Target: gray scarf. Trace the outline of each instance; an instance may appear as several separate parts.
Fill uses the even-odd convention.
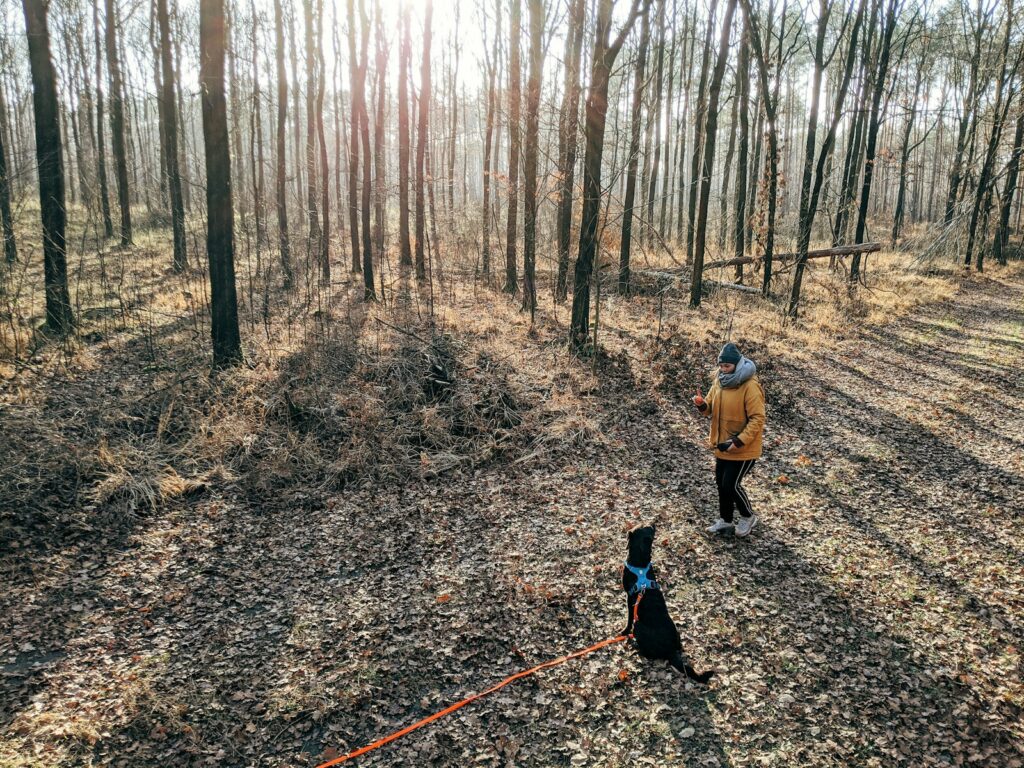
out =
[[[719,372],[718,377],[721,388],[725,389],[729,389],[738,387],[753,377],[757,370],[754,362],[744,356],[739,361],[732,373],[727,374]]]

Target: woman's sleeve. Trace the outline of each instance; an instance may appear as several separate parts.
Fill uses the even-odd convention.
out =
[[[717,382],[714,382],[705,397],[705,403],[704,407],[699,407],[698,409],[701,414],[708,417],[712,416],[714,405],[714,401],[716,397],[716,386]]]
[[[755,382],[753,386],[746,387],[744,398],[744,404],[747,420],[747,424],[738,437],[741,443],[745,445],[750,443],[758,437],[763,429],[765,421],[765,404],[763,390],[759,383]]]

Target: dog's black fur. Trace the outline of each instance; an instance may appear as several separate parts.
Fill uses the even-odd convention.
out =
[[[623,634],[628,635],[632,632],[636,647],[643,658],[667,660],[675,668],[692,680],[706,685],[713,675],[713,671],[698,673],[687,662],[682,653],[682,645],[679,633],[669,614],[663,593],[660,588],[647,589],[643,594],[637,614],[637,621],[634,626],[634,607],[639,595],[630,593],[638,577],[628,569],[623,567],[622,585],[627,594],[627,625]],[[646,568],[650,563],[656,528],[652,525],[630,530],[628,537],[628,564],[637,568]],[[655,575],[653,566],[648,573],[649,579],[654,580]]]

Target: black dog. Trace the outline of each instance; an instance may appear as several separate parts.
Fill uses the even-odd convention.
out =
[[[623,635],[632,635],[639,653],[644,658],[666,660],[690,679],[706,685],[713,675],[712,671],[697,673],[686,661],[682,654],[682,644],[677,628],[669,615],[662,590],[655,580],[655,571],[650,559],[656,530],[654,525],[632,529],[628,536],[628,557],[622,575],[622,585],[627,594],[627,625]]]

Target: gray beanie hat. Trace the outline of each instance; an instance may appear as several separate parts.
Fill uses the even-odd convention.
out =
[[[719,354],[718,359],[718,363],[729,363],[735,365],[739,363],[742,357],[741,353],[734,343],[729,342],[724,345]]]

